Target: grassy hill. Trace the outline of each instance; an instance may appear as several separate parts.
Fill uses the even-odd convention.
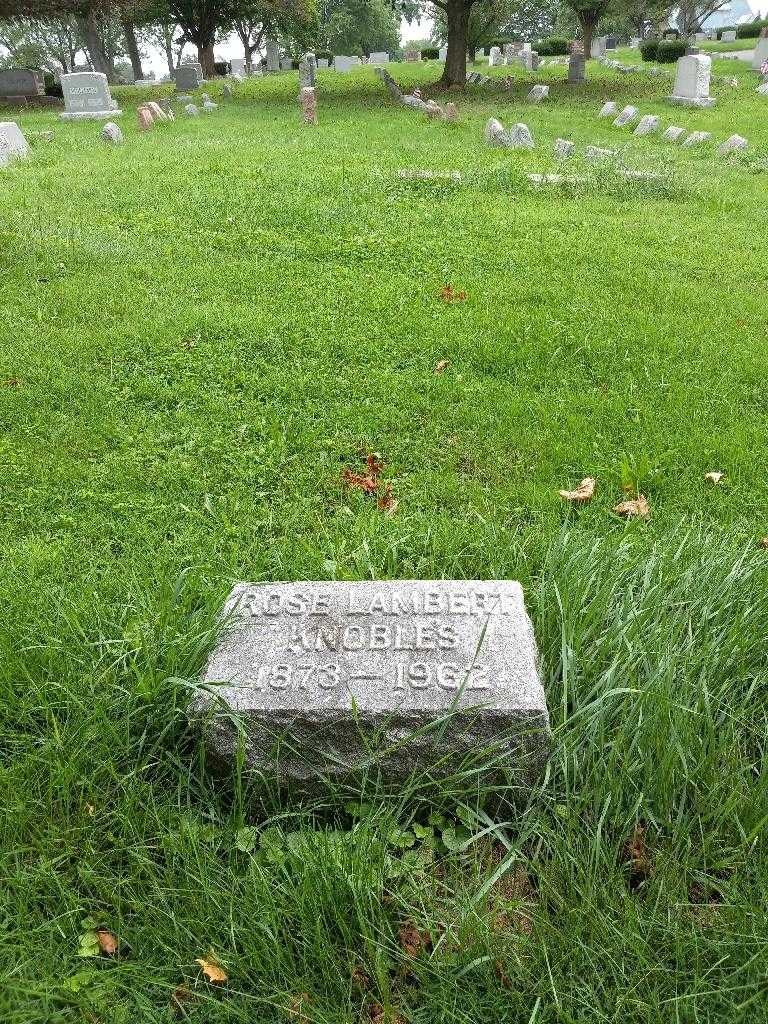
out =
[[[126,145],[110,149],[99,140],[99,124],[60,124],[52,113],[20,113],[33,155],[0,173],[0,410],[3,432],[0,724],[4,814],[0,815],[0,1018],[5,1022],[241,1021],[392,1022],[760,1021],[766,1019],[766,615],[768,410],[765,380],[768,272],[762,243],[768,163],[768,103],[747,67],[714,61],[716,108],[700,111],[669,106],[670,79],[607,72],[591,62],[586,86],[567,86],[564,67],[541,70],[551,100],[528,106],[526,77],[458,94],[459,123],[433,122],[393,104],[370,70],[319,73],[319,126],[301,126],[294,72],[245,84],[213,114],[138,133],[135,104],[171,90],[118,89]],[[500,823],[449,801],[430,809],[406,799],[299,808],[276,803],[255,815],[249,779],[214,780],[183,710],[210,643],[213,620],[233,580],[412,578],[520,578],[536,627],[556,741],[546,779]],[[662,123],[714,132],[712,143],[689,151],[614,128],[596,113],[606,99],[663,115]],[[555,165],[554,138],[619,148],[624,165],[657,175],[637,180],[576,160]],[[398,506],[391,516],[341,481],[377,451]],[[481,136],[488,116],[531,127],[535,151],[488,149]],[[647,495],[651,518],[627,523],[611,511],[624,496]],[[119,936],[120,958],[88,957],[98,925]],[[556,493],[596,476],[596,498],[576,510]],[[434,64],[391,69],[408,86],[438,78]],[[751,142],[746,155],[720,158],[714,146],[736,131]],[[398,170],[460,171],[461,180],[404,181]],[[229,980],[210,984],[195,962],[213,952]],[[529,172],[579,175],[573,185],[535,187]]]

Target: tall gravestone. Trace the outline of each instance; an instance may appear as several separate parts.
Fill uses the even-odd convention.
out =
[[[14,122],[0,122],[0,167],[4,167],[14,158],[27,156],[29,152],[29,146],[19,126]]]
[[[710,107],[715,105],[715,99],[709,96],[709,91],[711,71],[711,58],[704,54],[693,54],[681,57],[677,63],[676,73],[673,94],[667,99],[674,104],[699,107]]]
[[[4,70],[0,70],[0,97],[25,97],[30,98],[45,95],[44,79],[42,73],[38,71],[14,68]]]
[[[549,724],[532,625],[526,613],[521,586],[513,581],[386,581],[321,583],[237,584],[226,602],[223,632],[206,668],[203,685],[190,713],[201,723],[209,750],[217,761],[233,767],[241,745],[246,764],[266,778],[302,791],[322,791],[324,776],[341,781],[369,770],[386,784],[401,784],[415,771],[432,771],[434,777],[450,775],[463,759],[512,769],[528,780],[541,769],[549,742]]]
[[[334,70],[338,72],[346,72],[350,71],[352,67],[356,67],[360,64],[360,60],[358,56],[342,55],[335,55],[333,63]]]
[[[388,52],[380,51],[375,51],[370,53],[369,58],[369,64],[378,65],[388,64],[390,61],[390,56]]]
[[[303,55],[299,64],[299,68],[300,88],[314,88],[316,84],[317,60],[315,53],[309,52]]]
[[[106,76],[95,72],[79,72],[60,76],[65,106],[65,111],[59,115],[62,120],[106,120],[121,115],[122,111],[116,107],[112,100]]]
[[[277,41],[271,38],[267,38],[265,45],[266,49],[266,71],[272,73],[280,71],[280,60],[279,49]]]
[[[247,69],[245,58],[231,58],[230,63],[231,73],[236,76],[244,77],[246,75]]]
[[[184,64],[175,70],[174,77],[176,88],[179,93],[184,93],[198,89],[204,80],[201,63],[193,62],[192,63]]]
[[[584,82],[586,78],[586,64],[584,52],[582,43],[577,42],[571,43],[571,50],[568,65],[568,74],[567,81],[571,84],[580,84]]]
[[[501,47],[493,46],[490,49],[489,65],[492,67],[502,66],[503,62]]]
[[[768,27],[764,27],[761,31],[757,41],[751,65],[752,69],[759,72],[763,64],[768,58]]]

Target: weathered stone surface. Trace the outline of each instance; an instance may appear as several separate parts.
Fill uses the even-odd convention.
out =
[[[660,126],[660,117],[655,115],[644,115],[633,132],[634,136],[643,136],[651,134],[658,130]]]
[[[184,106],[184,111],[190,116],[195,117],[199,116],[200,112],[198,107],[193,103],[189,103]]]
[[[205,670],[204,687],[191,707],[194,718],[202,721],[208,748],[219,762],[234,765],[239,735],[230,718],[233,711],[243,724],[245,762],[269,779],[310,790],[321,788],[323,775],[339,779],[367,769],[380,772],[384,783],[401,783],[415,771],[434,767],[435,775],[449,774],[461,757],[482,758],[482,751],[492,747],[508,767],[534,773],[544,760],[549,737],[548,713],[538,670],[535,641],[520,585],[511,581],[390,581],[380,582],[237,584],[226,601],[226,626]]]
[[[349,71],[360,64],[360,58],[356,56],[342,55],[334,55],[333,66],[335,71],[345,73]]]
[[[493,46],[490,48],[489,65],[492,67],[503,66],[503,61],[502,52],[500,46]]]
[[[397,174],[398,178],[409,180],[427,180],[450,181],[458,183],[462,180],[461,172],[457,171],[439,171],[424,169],[415,169],[407,168],[398,170]]]
[[[37,97],[45,94],[44,80],[42,72],[19,68],[10,68],[0,71],[0,97]]]
[[[617,115],[618,109],[616,103],[608,100],[602,107],[599,112],[598,116],[602,118],[614,117]]]
[[[115,145],[120,145],[124,142],[123,134],[119,126],[113,122],[106,122],[103,127],[100,134],[101,138],[106,142]]]
[[[317,116],[317,104],[316,89],[313,87],[303,87],[300,92],[300,101],[302,109],[302,116],[304,124],[317,125],[318,121]]]
[[[544,174],[532,173],[527,175],[527,179],[533,184],[540,185],[580,184],[588,180],[582,176],[554,174]]]
[[[685,129],[677,126],[669,126],[661,136],[662,141],[677,143],[685,133]]]
[[[539,103],[548,98],[549,96],[549,85],[538,84],[533,86],[527,96],[527,102],[532,103]]]
[[[444,113],[444,117],[446,121],[452,122],[456,122],[458,117],[458,111],[455,103],[449,102],[445,104]]]
[[[768,82],[764,82],[759,86],[757,87],[756,92],[761,95],[765,95],[768,96]]]
[[[147,105],[142,105],[137,108],[138,126],[140,131],[147,131],[152,129],[154,125],[154,119],[153,114]]]
[[[175,97],[177,102],[183,105],[190,103],[192,103],[194,98],[190,95],[184,94],[179,94]]]
[[[380,65],[390,63],[390,57],[389,53],[382,51],[375,51],[370,54],[369,59],[369,64]]]
[[[177,92],[194,91],[202,84],[203,78],[202,65],[196,62],[181,65],[181,66],[174,71],[174,79],[176,86]]]
[[[571,53],[568,63],[568,72],[567,81],[571,84],[580,84],[584,82],[586,78],[586,59],[582,48],[574,44],[571,49]]]
[[[753,70],[759,72],[764,61],[768,60],[768,29],[763,28],[757,41],[753,55],[751,66]]]
[[[523,123],[514,124],[509,131],[505,131],[503,124],[498,119],[492,118],[486,123],[484,136],[487,143],[493,146],[512,148],[534,148],[534,141],[529,128]]]
[[[589,162],[596,163],[606,162],[615,159],[618,154],[616,150],[589,145],[584,149],[584,159]]]
[[[554,145],[554,155],[559,160],[567,159],[573,156],[575,152],[575,143],[571,141],[560,138],[556,138]]]
[[[245,77],[247,73],[247,66],[245,58],[231,58],[229,63],[232,75],[237,76]]]
[[[106,76],[95,72],[80,72],[60,76],[65,106],[65,111],[59,115],[62,120],[108,119],[122,114],[112,100]]]
[[[737,35],[735,30],[727,30],[722,32],[720,37],[722,42],[732,42],[736,41]]]
[[[718,154],[723,155],[736,151],[745,151],[748,147],[748,140],[738,134],[734,134],[718,147]]]
[[[687,148],[702,144],[711,138],[711,133],[703,131],[694,131],[689,134],[687,138],[683,141],[682,146]]]
[[[12,158],[25,157],[29,152],[29,146],[19,126],[14,122],[0,122],[0,167],[6,166]]]
[[[148,101],[144,106],[148,107],[156,121],[167,122],[169,119],[166,112],[157,101]]]
[[[709,107],[715,105],[715,100],[709,96],[709,91],[711,72],[711,58],[704,54],[693,54],[681,57],[677,63],[673,94],[667,99],[671,102],[680,105],[703,107]]]
[[[623,127],[634,122],[639,116],[639,109],[631,105],[627,105],[616,118],[612,124],[616,127]]]
[[[317,60],[316,55],[312,52],[307,52],[302,57],[299,63],[299,79],[301,88],[314,88],[316,84]]]

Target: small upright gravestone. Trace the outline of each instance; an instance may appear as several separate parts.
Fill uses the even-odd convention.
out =
[[[230,58],[230,64],[231,72],[233,75],[245,77],[246,73],[246,62],[244,58]]]
[[[752,70],[759,72],[763,64],[768,58],[768,25],[761,30],[760,35],[757,41],[751,64]]]
[[[12,158],[25,157],[29,152],[29,146],[19,126],[14,122],[0,122],[0,167],[6,166]]]
[[[571,47],[571,51],[568,63],[568,75],[567,80],[569,84],[580,84],[584,82],[586,78],[586,62],[583,47],[580,43],[574,42]]]
[[[302,110],[303,120],[305,124],[317,125],[317,117],[317,106],[316,89],[313,87],[302,87],[300,91],[300,99]]]
[[[102,140],[113,145],[120,145],[124,142],[123,134],[119,126],[113,122],[106,122],[100,133]]]
[[[732,42],[736,41],[737,36],[736,31],[732,30],[727,30],[722,32],[721,37],[721,42]]]
[[[140,131],[147,131],[152,129],[154,125],[154,118],[153,113],[147,105],[142,105],[137,108],[138,126]]]
[[[634,131],[634,136],[645,136],[657,131],[660,125],[660,117],[656,115],[644,115],[641,119]]]
[[[350,72],[351,68],[360,65],[360,57],[347,55],[335,55],[333,63],[334,70],[338,72]]]
[[[709,92],[711,72],[711,58],[704,54],[685,55],[678,59],[673,94],[667,99],[674,104],[699,107],[710,107],[715,105],[715,99],[709,96]]]
[[[598,114],[600,118],[616,117],[618,110],[616,103],[608,100],[601,108]]]
[[[390,61],[390,56],[388,52],[382,51],[376,51],[369,54],[369,64],[374,65],[379,65],[388,64]]]
[[[549,86],[542,84],[536,84],[530,91],[527,96],[527,102],[532,103],[540,103],[549,97]]]
[[[401,784],[414,772],[429,771],[432,778],[451,775],[462,760],[480,766],[489,763],[519,773],[518,778],[530,781],[544,764],[550,731],[534,636],[519,584],[511,581],[438,581],[322,582],[235,585],[225,605],[224,630],[206,668],[203,685],[191,708],[192,719],[199,722],[214,760],[233,768],[241,750],[247,765],[269,780],[301,792],[322,793],[326,777],[342,782],[366,771],[386,785]]]
[[[503,62],[501,49],[497,46],[491,46],[490,51],[489,63],[491,67],[502,66]]]
[[[59,115],[62,120],[79,120],[108,119],[121,115],[122,111],[116,108],[112,101],[106,75],[94,72],[79,72],[60,76],[65,106],[65,111]]]
[[[413,48],[405,50],[403,57],[404,61],[409,62],[421,62],[421,52]]]
[[[266,70],[270,73],[278,72],[280,69],[280,64],[279,47],[277,41],[271,38],[267,38],[265,45],[266,49]]]
[[[174,77],[177,91],[180,93],[197,90],[203,81],[202,65],[196,62],[191,63],[184,64],[175,70]]]
[[[623,127],[632,123],[639,117],[639,111],[635,106],[627,105],[616,118],[613,123],[615,127]]]
[[[486,125],[485,132],[485,141],[492,146],[510,148],[523,148],[534,149],[535,142],[528,126],[523,123],[516,123],[509,131],[505,130],[503,124],[495,118],[490,118]]]

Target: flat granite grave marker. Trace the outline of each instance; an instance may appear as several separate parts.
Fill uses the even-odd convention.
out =
[[[613,122],[614,127],[623,127],[631,124],[639,118],[639,109],[628,104],[620,113]]]
[[[219,763],[234,766],[240,737],[232,712],[242,724],[245,762],[270,779],[308,791],[321,790],[324,776],[340,779],[374,767],[385,784],[404,782],[414,771],[431,769],[434,777],[451,774],[460,759],[481,757],[491,749],[496,762],[530,780],[543,767],[549,739],[549,722],[532,625],[526,613],[521,585],[512,581],[438,581],[237,583],[227,598],[223,631],[207,665],[202,686],[190,709],[194,719],[201,721],[208,749]]]
[[[106,75],[94,72],[79,72],[60,76],[65,106],[65,111],[59,115],[62,120],[110,119],[121,115],[122,111],[115,106],[111,97]]]

